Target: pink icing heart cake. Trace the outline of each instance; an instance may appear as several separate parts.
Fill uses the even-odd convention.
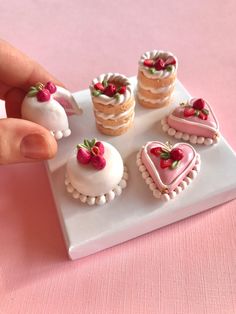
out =
[[[137,165],[142,176],[152,192],[155,198],[166,200],[172,199],[189,185],[191,182],[197,175],[200,169],[200,156],[190,144],[182,143],[178,143],[173,146],[169,144],[164,144],[158,141],[150,141],[142,147],[137,156]]]
[[[210,105],[204,100],[200,98],[193,98],[185,103],[181,103],[177,108],[161,121],[163,131],[168,133],[171,136],[173,136],[177,139],[182,139],[188,141],[193,144],[200,144],[211,145],[218,142],[220,134],[219,133],[219,125],[214,113]]]

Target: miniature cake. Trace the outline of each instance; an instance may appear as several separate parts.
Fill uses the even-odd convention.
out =
[[[177,59],[172,53],[168,52],[153,50],[153,51],[144,53],[141,57],[139,62],[138,77],[137,95],[138,101],[141,105],[147,108],[160,108],[168,105],[171,101],[171,97],[173,93],[175,85],[177,69]]]
[[[129,80],[124,75],[108,73],[109,74],[103,74],[93,80],[90,88],[94,110],[94,114],[95,116],[97,129],[103,134],[115,136],[120,135],[126,132],[133,125],[134,115],[134,111],[135,103],[131,84]]]
[[[81,110],[78,106],[76,102],[70,92],[62,87],[56,86],[51,82],[46,83],[48,84],[37,83],[36,86],[31,87],[28,93],[24,99],[22,105],[21,113],[23,118],[39,124],[51,131],[57,140],[58,139],[69,136],[71,133],[68,122],[67,114],[80,114]]]
[[[200,157],[190,144],[182,143],[177,144],[172,147],[169,143],[165,144],[158,141],[152,141],[147,143],[142,147],[137,156],[137,165],[142,176],[152,192],[154,197],[159,199],[168,200],[172,199],[189,185],[192,180],[196,177],[200,169]]]
[[[113,200],[115,197],[120,195],[127,184],[128,175],[126,166],[124,167],[122,159],[119,153],[114,146],[106,142],[101,142],[94,139],[92,141],[84,140],[84,143],[77,146],[77,150],[69,159],[66,166],[66,176],[65,183],[67,187],[67,191],[72,194],[73,198],[80,199],[80,201],[89,205],[102,205]]]
[[[201,144],[210,145],[218,142],[220,136],[219,131],[219,127],[218,122],[210,105],[204,100],[200,98],[192,98],[185,103],[181,103],[174,111],[162,120],[162,125],[163,131],[168,133],[171,136],[173,136],[177,139],[182,139],[186,141],[189,141],[193,144]]]

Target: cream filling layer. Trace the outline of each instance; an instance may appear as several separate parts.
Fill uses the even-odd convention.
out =
[[[145,90],[149,91],[154,94],[166,93],[167,92],[172,89],[175,85],[175,82],[165,87],[155,88],[154,88],[144,85],[139,81],[138,83],[138,87],[139,87]]]
[[[169,100],[170,99],[172,95],[170,95],[166,97],[159,99],[155,100],[148,98],[147,98],[143,96],[139,94],[141,93],[137,93],[137,94],[139,98],[140,99],[153,104],[159,104]]]
[[[135,105],[135,102],[127,111],[117,114],[108,114],[101,112],[94,108],[95,114],[95,116],[103,119],[104,120],[116,120],[129,115],[134,109]]]
[[[121,124],[117,126],[105,126],[99,121],[95,121],[98,123],[96,124],[102,125],[103,128],[115,130],[128,126],[134,119],[135,114],[134,112],[130,120],[127,122],[123,124]]]

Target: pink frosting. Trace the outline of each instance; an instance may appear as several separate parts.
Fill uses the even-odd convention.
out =
[[[195,166],[197,154],[193,147],[189,144],[181,143],[174,145],[173,148],[177,147],[183,150],[184,156],[177,168],[173,169],[166,168],[162,169],[160,166],[160,157],[157,157],[150,153],[150,150],[155,147],[164,147],[163,143],[156,141],[148,142],[143,149],[141,153],[141,159],[146,168],[159,190],[163,190],[168,189],[169,192],[173,191],[183,180],[187,175],[193,168]]]
[[[176,130],[181,132],[199,136],[202,136],[208,138],[214,138],[215,134],[217,134],[219,130],[218,123],[218,122],[209,104],[207,103],[206,102],[205,108],[209,110],[208,120],[203,120],[195,116],[188,117],[184,117],[184,108],[183,106],[179,106],[168,116],[167,121],[168,125]],[[191,106],[194,101],[196,99],[191,99],[189,103]]]

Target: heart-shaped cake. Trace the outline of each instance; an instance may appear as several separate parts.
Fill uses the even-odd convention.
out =
[[[200,169],[200,156],[190,144],[183,143],[179,143],[172,146],[168,143],[164,144],[158,141],[152,141],[147,143],[142,147],[137,156],[137,165],[146,183],[152,191],[155,198],[160,198],[166,200],[172,199],[183,190],[187,187],[196,176]]]
[[[219,131],[219,125],[214,113],[210,105],[204,100],[200,98],[193,98],[185,103],[181,103],[177,108],[161,121],[163,131],[168,133],[171,136],[173,136],[177,139],[182,139],[188,141],[193,144],[200,144],[211,145],[218,142],[220,136]]]
[[[81,110],[70,92],[64,88],[56,85],[51,82],[47,82],[47,84],[38,83],[34,86],[32,86],[23,101],[21,110],[22,118],[26,119],[39,124],[48,129],[54,135],[56,139],[69,136],[71,133],[69,126],[67,115],[76,114],[80,114]]]

